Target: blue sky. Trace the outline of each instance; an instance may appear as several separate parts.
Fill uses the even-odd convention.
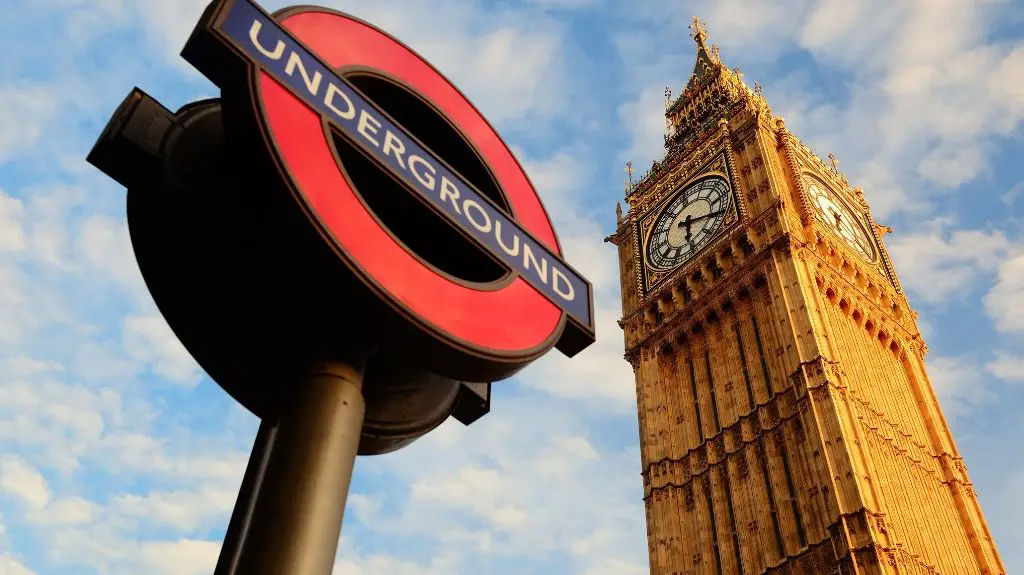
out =
[[[1024,337],[1024,142],[1024,7],[1019,0],[749,0],[683,1],[537,0],[522,2],[364,0],[326,3],[374,22],[421,52],[459,85],[512,143],[553,215],[568,256],[596,285],[600,341],[571,362],[554,353],[497,388],[492,413],[469,428],[451,422],[402,452],[359,461],[335,572],[357,575],[520,574],[633,575],[647,573],[633,379],[622,353],[615,254],[601,239],[611,231],[627,159],[642,167],[661,155],[663,87],[679,91],[692,69],[694,49],[686,27],[695,13],[703,18],[727,65],[741,67],[749,84],[758,80],[775,111],[820,157],[835,151],[852,184],[862,186],[878,220],[895,228],[887,242],[929,344],[928,367],[1010,573],[1024,570],[1024,446]],[[0,574],[113,574],[194,575],[211,573],[257,423],[199,371],[156,312],[136,270],[124,221],[124,190],[85,163],[84,156],[116,105],[136,84],[171,108],[217,92],[177,55],[204,5],[203,0],[32,0],[6,12],[0,26],[7,56],[0,61]]]

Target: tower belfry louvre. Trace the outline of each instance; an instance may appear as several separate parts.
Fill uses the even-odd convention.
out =
[[[666,89],[666,155],[636,181],[627,181],[627,214],[617,209],[618,227],[608,240],[618,246],[626,355],[635,372],[651,575],[793,574],[810,575],[846,574],[999,575],[1005,572],[960,455],[925,371],[926,348],[881,237],[890,230],[875,221],[860,189],[851,187],[833,155],[824,163],[775,117],[758,87],[748,88],[738,70],[726,68],[700,22],[695,18],[696,67],[677,98]]]

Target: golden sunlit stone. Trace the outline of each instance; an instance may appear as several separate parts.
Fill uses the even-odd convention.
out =
[[[925,370],[926,348],[881,238],[892,229],[875,222],[861,190],[850,187],[833,154],[826,164],[793,136],[765,102],[759,85],[748,89],[739,72],[725,67],[697,19],[691,28],[698,47],[694,72],[676,99],[666,89],[666,157],[634,180],[631,163],[626,187],[627,213],[617,212],[618,230],[608,238],[619,249],[626,358],[635,370],[651,574],[888,574],[997,575],[1005,572],[966,471]],[[700,182],[713,178],[728,182],[732,200],[719,219],[703,207],[686,210],[702,201]],[[678,202],[679,194],[692,194],[693,202]]]

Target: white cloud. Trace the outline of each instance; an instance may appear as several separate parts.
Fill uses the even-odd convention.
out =
[[[74,187],[59,185],[46,188],[33,188],[24,191],[28,198],[25,219],[33,254],[39,261],[59,269],[67,269],[71,267],[69,250],[71,237],[70,213],[86,201],[84,190]]]
[[[50,369],[19,377],[15,375],[9,380],[0,382],[0,393],[6,400],[0,404],[0,449],[7,443],[33,448],[33,460],[42,466],[52,468],[63,474],[73,473],[81,464],[81,458],[89,453],[100,440],[102,433],[110,428],[117,429],[132,417],[146,416],[144,405],[133,415],[122,412],[125,403],[120,393],[109,388],[96,390],[77,385],[66,384],[54,378],[54,373],[60,374],[59,370]],[[23,358],[19,363],[28,364]]]
[[[523,385],[543,390],[555,396],[603,401],[620,414],[635,406],[635,392],[631,368],[622,357],[624,350],[622,331],[616,323],[621,314],[618,285],[619,270],[616,248],[603,241],[608,229],[595,218],[603,217],[609,224],[614,218],[613,209],[594,209],[586,204],[587,178],[583,162],[578,159],[584,152],[560,151],[543,160],[525,158],[523,165],[545,202],[545,206],[554,219],[566,257],[594,286],[597,341],[573,358],[567,358],[555,350],[515,377]]]
[[[426,3],[411,1],[383,4],[372,1],[334,1],[321,2],[367,20],[386,30],[427,58],[471,98],[491,121],[499,123],[535,116],[547,117],[570,109],[563,94],[572,71],[564,61],[564,29],[557,22],[529,6],[503,9],[496,14],[475,1],[449,0]],[[196,74],[178,55],[207,2],[203,0],[175,0],[139,6],[139,14],[157,48],[168,60],[192,77]],[[276,9],[282,2],[264,2],[266,9]],[[427,28],[421,24],[429,21],[433,24]]]
[[[385,554],[370,554],[364,555],[352,552],[338,554],[339,556],[332,571],[332,575],[445,575],[458,572],[459,560],[450,553],[432,558],[426,565]],[[349,551],[345,546],[346,541],[343,537],[342,551]]]
[[[6,400],[0,404],[0,489],[22,501],[19,528],[37,533],[51,541],[48,556],[54,565],[79,565],[102,572],[127,575],[141,571],[176,575],[209,572],[219,549],[219,542],[146,538],[145,532],[205,533],[211,528],[225,525],[248,454],[224,447],[229,435],[216,439],[201,434],[208,447],[196,448],[173,435],[154,436],[149,427],[154,412],[148,403],[110,388],[95,389],[62,383],[59,378],[71,375],[59,364],[26,357],[15,357],[4,361],[15,380],[0,382],[0,393]],[[93,474],[97,466],[114,478],[131,478],[132,483],[143,485],[140,492],[102,493],[105,502],[88,499],[69,491],[67,481],[47,482],[38,468],[55,468],[65,480],[75,473]],[[12,445],[20,449],[24,456],[4,454]],[[181,489],[159,490],[157,485],[181,485]],[[180,561],[166,561],[174,553],[180,554]]]
[[[17,561],[8,553],[0,553],[0,572],[4,575],[37,575],[36,572],[26,567]]]
[[[16,266],[0,261],[0,325],[5,326],[0,332],[0,344],[8,344],[17,343],[23,340],[33,327],[41,323],[40,319],[33,311],[33,306],[28,305],[27,280],[23,271]]]
[[[141,495],[126,493],[107,495],[107,503],[101,503],[73,495],[53,499],[51,489],[29,463],[5,455],[0,462],[0,488],[29,503],[22,527],[29,527],[51,540],[48,555],[55,565],[77,565],[103,572],[127,575],[141,571],[174,575],[189,575],[211,571],[220,547],[220,541],[205,541],[188,538],[165,540],[144,535],[150,533],[205,534],[209,529],[224,526],[235,497],[246,454],[196,455],[174,456],[167,454],[166,441],[146,440],[136,434],[135,445],[150,447],[146,453],[133,455],[112,451],[129,445],[130,441],[111,442],[105,437],[97,446],[105,452],[100,462],[115,477],[131,477],[134,483],[149,479],[150,485],[171,482],[188,486],[174,491],[151,490]]]
[[[129,519],[163,527],[169,527],[181,532],[189,532],[201,525],[208,525],[211,521],[220,519],[229,515],[237,495],[237,486],[217,488],[211,485],[207,485],[198,489],[194,488],[170,492],[152,492],[142,496],[131,494],[115,495],[110,502],[111,512],[123,519]]]
[[[589,430],[590,424],[581,418],[587,411],[569,408],[576,402],[542,397],[534,400],[506,396],[493,404],[491,413],[468,428],[451,422],[406,449],[399,458],[366,460],[364,470],[373,474],[390,471],[398,482],[394,487],[401,493],[409,485],[409,498],[400,508],[394,506],[404,498],[385,491],[370,494],[386,512],[377,512],[363,527],[391,537],[415,539],[444,549],[461,550],[466,561],[486,556],[536,558],[569,551],[576,541],[595,540],[601,542],[590,553],[572,557],[578,572],[614,559],[635,565],[643,565],[643,518],[640,482],[636,480],[638,461],[634,446],[622,448],[596,443]]]
[[[182,448],[174,446],[169,438],[127,428],[122,430],[105,434],[96,445],[96,449],[107,453],[106,461],[113,469],[123,473],[142,474],[161,478],[188,477],[194,486],[207,482],[217,485],[237,485],[243,474],[249,454],[215,444],[205,449],[194,445],[185,453],[177,453]]]
[[[569,8],[576,9],[574,8],[592,7],[603,2],[603,0],[528,0],[529,2],[540,5],[553,8],[560,8],[564,9]]]
[[[955,145],[950,145],[934,149],[927,153],[921,160],[917,167],[920,177],[934,184],[951,188],[955,188],[971,180],[987,166],[987,160],[984,152],[979,145],[971,145],[967,147]]]
[[[999,263],[996,283],[983,299],[984,307],[997,330],[1007,332],[1019,332],[1024,331],[1024,306],[1021,305],[1024,300],[1024,254],[1019,253]]]
[[[618,119],[630,137],[631,145],[621,156],[623,162],[629,161],[633,163],[635,171],[632,179],[637,180],[651,167],[650,162],[660,158],[665,154],[664,145],[665,126],[664,87],[661,83],[646,86],[640,93],[637,99],[621,104],[618,110]]]
[[[16,378],[30,376],[45,372],[62,371],[63,367],[59,363],[48,361],[44,361],[25,356],[18,356],[0,360],[0,373],[4,373],[10,378]]]
[[[998,490],[994,490],[993,496],[990,500],[998,503],[998,507],[1006,511],[997,525],[1003,528],[998,540],[1005,565],[1009,574],[1020,564],[1016,557],[1015,551],[1024,545],[1024,531],[1016,527],[1016,523],[1024,514],[1024,493],[1021,492],[1020,487],[1024,481],[1024,471],[1017,469],[998,478]],[[1014,455],[1018,457],[1022,453],[1018,450]]]
[[[203,540],[187,539],[183,539],[172,542],[149,542],[141,544],[138,552],[139,560],[137,567],[140,571],[157,575],[205,575],[213,571],[220,549],[220,542]]]
[[[0,89],[0,163],[17,154],[22,154],[32,149],[54,118],[57,108],[57,100],[55,92],[48,86],[30,85],[15,86],[7,85]]]
[[[124,220],[83,210],[89,203],[88,193],[83,187],[55,184],[29,187],[22,190],[23,200],[11,197],[0,191],[0,250],[26,251],[36,262],[46,264],[58,271],[81,274],[85,279],[112,281],[138,299],[144,287],[132,250],[127,225]]]
[[[0,191],[0,251],[20,251],[26,248],[27,240],[21,222],[23,207],[20,201],[7,195]]]
[[[944,412],[949,419],[956,420],[964,418],[996,398],[995,394],[986,386],[983,372],[974,360],[963,357],[932,357],[927,360],[928,373],[932,384]]]
[[[644,575],[649,572],[647,567],[615,559],[611,559],[599,565],[591,567],[584,571],[582,575]]]
[[[46,507],[35,511],[29,514],[28,519],[32,523],[48,525],[79,525],[88,523],[96,519],[98,507],[95,503],[81,498],[72,496],[51,501]]]
[[[585,171],[575,154],[565,151],[560,151],[544,159],[529,158],[521,149],[513,149],[514,154],[520,159],[523,167],[552,217],[556,219],[576,215],[580,208],[579,201],[582,192],[580,188],[585,179]],[[556,226],[559,230],[562,226]]]
[[[1008,190],[999,197],[1001,201],[1008,206],[1013,206],[1016,200],[1024,191],[1024,180],[1015,184]]]
[[[724,49],[750,52],[753,57],[768,60],[778,53],[795,34],[803,15],[811,3],[807,0],[781,0],[770,7],[757,0],[741,0],[717,1],[705,0],[694,6],[687,6],[685,11],[680,3],[674,13],[676,20],[676,31],[683,32],[683,25],[689,26],[694,15],[700,15],[702,22],[707,26],[711,40],[720,44]],[[750,50],[751,46],[757,46],[758,50]],[[684,71],[688,78],[689,69]]]
[[[45,479],[39,471],[29,463],[14,455],[4,455],[0,460],[0,490],[18,498],[31,508],[43,508],[49,502],[51,495],[49,487]]]
[[[1005,381],[1019,382],[1024,381],[1024,357],[1009,354],[1005,352],[997,352],[995,359],[986,364],[986,370],[993,375]]]
[[[952,229],[952,222],[940,218],[918,228],[915,232],[904,234],[894,234],[887,243],[895,266],[905,287],[928,303],[934,303],[950,299],[961,299],[968,295],[979,279],[979,271],[994,272],[1014,246],[1001,231]]]
[[[591,401],[600,400],[620,414],[624,414],[635,408],[636,393],[632,368],[624,358],[624,343],[622,331],[618,326],[617,321],[621,315],[620,306],[595,308],[597,336],[596,342],[572,358],[567,358],[559,352],[554,351],[524,370],[517,378],[524,385],[540,389],[557,397],[574,398]]]
[[[465,78],[466,91],[484,103],[488,115],[495,123],[523,117],[536,112],[549,112],[549,108],[561,107],[557,101],[558,87],[566,73],[562,68],[562,56],[559,36],[550,32],[504,26],[476,39],[472,45],[466,46],[476,58],[467,66],[460,68],[453,67],[453,74]]]
[[[430,61],[468,95],[490,121],[498,124],[534,117],[547,118],[573,110],[565,92],[574,75],[566,60],[566,35],[563,25],[528,6],[491,11],[477,1],[445,0],[427,4],[416,1],[385,4],[374,2],[325,2],[372,22],[394,35]],[[430,28],[421,25],[426,21],[434,23]]]
[[[127,222],[107,216],[94,215],[87,218],[82,222],[77,234],[75,247],[78,257],[94,269],[115,282],[133,290],[140,291],[144,289],[144,284],[134,257]]]
[[[155,372],[169,381],[192,387],[199,383],[202,375],[195,361],[171,330],[162,316],[155,315],[130,315],[125,317],[123,323],[123,342],[128,355],[135,359],[150,365]]]
[[[508,495],[508,486],[503,484],[508,480],[498,470],[466,467],[454,473],[422,479],[411,486],[412,505],[419,503],[438,504],[448,509],[468,506],[470,511],[488,522],[493,528],[501,530],[518,529],[525,527],[529,520],[529,514],[519,507],[500,503]]]
[[[936,186],[906,192],[914,196],[925,196],[942,188],[954,188],[984,172],[989,162],[982,148],[991,138],[1010,134],[1024,117],[1024,110],[1003,86],[1006,72],[1022,73],[1015,47],[986,43],[985,32],[995,14],[991,5],[967,0],[943,0],[939,2],[908,0],[893,3],[855,4],[828,1],[819,5],[818,12],[807,22],[802,40],[815,56],[852,74],[850,107],[839,111],[839,123],[846,131],[837,135],[847,141],[873,142],[876,147],[850,159],[847,150],[840,149],[840,157],[847,156],[855,166],[882,162],[903,186],[910,184],[901,168],[908,164],[918,166],[918,175]],[[880,91],[885,99],[859,99],[858,94]],[[935,34],[936,26],[953,21],[958,23],[943,34]],[[852,125],[843,121],[843,116],[869,119]],[[813,137],[832,126],[821,124],[809,136]],[[882,195],[864,187],[870,201]],[[868,109],[856,110],[859,103],[868,104]],[[861,178],[859,173],[851,173],[853,181]]]
[[[617,285],[618,269],[616,252],[613,247],[603,242],[606,228],[596,218],[604,216],[605,222],[612,222],[614,217],[612,209],[595,209],[585,203],[589,180],[585,164],[578,158],[584,153],[560,151],[543,160],[526,157],[520,150],[515,150],[532,182],[541,196],[547,211],[552,218],[566,259],[592,283],[600,298],[612,298],[611,290]]]
[[[877,65],[877,60],[868,58],[876,43],[883,40],[897,24],[891,19],[880,19],[875,26],[857,31],[849,23],[863,21],[886,7],[888,3],[880,1],[856,2],[843,2],[839,0],[825,0],[815,4],[800,27],[798,37],[801,43],[811,50],[822,51],[839,58],[844,58],[846,63],[865,62],[868,66]],[[846,50],[832,50],[838,46],[845,46]]]

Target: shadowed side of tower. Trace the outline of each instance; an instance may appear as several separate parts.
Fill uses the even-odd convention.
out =
[[[725,67],[698,20],[693,20],[697,63],[681,94],[674,98],[666,89],[666,156],[626,188],[627,214],[617,210],[618,228],[608,239],[619,249],[626,358],[635,371],[651,570],[651,575],[792,574],[886,574],[997,575],[1005,572],[975,494],[924,367],[925,345],[881,237],[890,229],[875,222],[861,190],[851,188],[833,155],[827,165],[787,130],[782,119],[773,115],[758,86],[748,88],[739,72]]]

